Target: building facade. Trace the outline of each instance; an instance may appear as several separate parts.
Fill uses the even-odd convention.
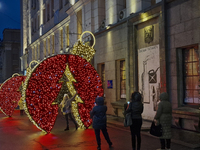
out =
[[[167,74],[168,92],[169,92],[173,108],[173,116],[175,124],[180,127],[191,130],[195,130],[199,131],[200,121],[199,119],[200,115],[200,100],[199,93],[200,95],[199,80],[199,60],[200,34],[200,29],[198,25],[197,25],[200,19],[200,1],[195,0],[187,1],[172,1],[166,5],[167,9],[166,21],[167,31],[167,67]]]
[[[200,17],[199,0],[193,0],[115,0],[61,0],[57,1],[53,0],[45,0],[41,1],[31,0],[21,0],[22,10],[22,46],[23,55],[21,57],[22,65],[21,70],[25,71],[29,63],[33,60],[40,61],[48,57],[61,53],[68,53],[84,31],[90,31],[95,35],[96,45],[94,46],[96,53],[92,62],[101,77],[104,90],[105,101],[108,108],[107,114],[123,117],[123,106],[130,98],[131,93],[135,91],[141,92],[143,96],[144,109],[143,116],[144,120],[153,120],[155,115],[159,99],[160,92],[168,92],[170,101],[173,107],[173,120],[172,124],[182,128],[196,131],[199,130],[199,120],[200,112],[199,107],[200,103],[199,96],[199,44],[200,42],[199,35],[200,30],[198,24]],[[87,34],[82,37],[85,42],[92,43],[93,39]]]
[[[1,51],[0,60],[0,70],[1,72],[0,77],[0,81],[1,83],[8,79],[9,78],[15,73],[21,74],[20,60],[20,56],[22,55],[21,50],[21,44],[20,33],[20,29],[4,29],[3,34],[3,39],[4,40],[0,41],[0,53]]]

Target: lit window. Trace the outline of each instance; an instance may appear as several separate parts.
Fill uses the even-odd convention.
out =
[[[48,38],[48,55],[50,55],[50,38]]]
[[[184,91],[185,89],[184,94],[185,92],[184,99],[184,103],[189,104],[200,104],[199,95],[199,89],[200,91],[199,84],[199,57],[198,50],[193,48],[183,49],[183,58],[184,66],[183,64],[184,80]]]
[[[54,37],[54,33],[52,36],[52,44],[53,42],[52,49],[52,54],[56,53],[55,52],[55,46]]]
[[[38,48],[37,51],[38,49],[37,55],[38,53],[38,59],[40,59],[40,44],[38,44]]]
[[[77,31],[78,35],[77,40],[78,38],[79,40],[82,33],[82,10],[81,10],[77,12]]]
[[[35,58],[34,58],[36,61],[37,57],[37,47],[35,45],[34,55],[35,53]]]
[[[46,40],[44,40],[43,45],[44,43],[43,48],[43,56],[46,57]]]
[[[43,24],[47,23],[46,22],[46,13],[44,12],[46,12],[44,8],[43,10]]]
[[[32,60],[34,60],[34,46],[32,49]]]
[[[101,74],[102,86],[105,91],[105,64],[101,64]]]
[[[60,33],[60,42],[61,50],[63,50],[63,30],[61,28]]]
[[[125,60],[121,60],[120,63],[120,98],[126,98],[126,74],[125,71],[126,73],[125,64]]]
[[[98,75],[99,73],[102,83],[102,87],[104,91],[104,94],[105,92],[106,85],[105,80],[105,64],[104,63],[102,64],[103,63],[97,65],[97,67]],[[105,94],[104,95],[105,98]]]
[[[69,38],[69,26],[66,26],[66,46],[69,47],[69,41],[70,43]]]

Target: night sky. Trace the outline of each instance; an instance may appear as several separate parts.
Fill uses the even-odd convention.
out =
[[[0,0],[0,38],[3,39],[3,31],[5,28],[16,29],[20,29],[20,0]]]

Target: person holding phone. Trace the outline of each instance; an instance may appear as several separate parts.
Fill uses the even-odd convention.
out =
[[[132,92],[131,98],[131,102],[128,104],[127,102],[127,108],[124,113],[125,115],[130,112],[131,112],[132,121],[132,125],[130,127],[131,134],[132,140],[132,146],[133,150],[136,150],[136,137],[137,139],[137,150],[140,150],[141,146],[141,136],[140,132],[141,132],[142,121],[142,117],[141,115],[143,111],[143,104],[141,100],[142,100],[142,97],[140,93],[138,92],[134,92],[133,94]],[[125,104],[124,107],[126,107]]]
[[[95,104],[96,104],[93,108],[90,113],[90,116],[93,120],[93,128],[95,132],[97,144],[98,145],[97,150],[101,150],[101,145],[100,130],[101,130],[110,148],[112,147],[112,143],[109,137],[107,130],[107,118],[106,116],[107,106],[104,105],[104,98],[102,97],[97,97],[95,100]]]

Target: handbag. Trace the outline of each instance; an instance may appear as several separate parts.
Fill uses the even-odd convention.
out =
[[[153,121],[150,128],[150,134],[157,137],[161,137],[162,135],[162,125],[160,124],[156,126],[154,121]]]
[[[127,127],[132,125],[132,121],[131,112],[129,114],[128,112],[125,116],[124,122],[124,126]]]

